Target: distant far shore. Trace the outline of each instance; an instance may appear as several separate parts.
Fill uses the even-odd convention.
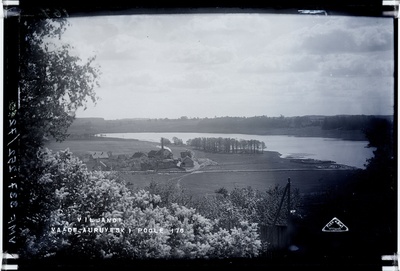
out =
[[[221,117],[200,119],[183,117],[179,119],[135,119],[105,120],[101,118],[76,118],[68,130],[69,139],[80,139],[98,134],[113,133],[140,133],[145,132],[149,133],[153,132],[197,133],[243,134],[262,135],[280,135],[304,137],[315,137],[336,138],[340,139],[362,141],[366,140],[365,133],[376,119],[386,119],[393,122],[393,116],[339,115],[337,116],[312,116],[290,117],[269,117],[265,116],[247,117]]]
[[[363,141],[367,140],[364,133],[358,130],[353,131],[333,130],[323,130],[317,127],[311,128],[271,129],[266,132],[262,133],[234,133],[237,134],[268,135],[272,136],[279,135],[285,136],[308,137],[336,138],[339,139],[355,141]],[[131,131],[121,131],[118,130],[114,131],[110,131],[98,133],[91,134],[77,133],[71,133],[67,140],[77,140],[75,139],[84,140],[99,140],[99,135],[103,134],[124,133],[219,133],[228,135],[233,133],[226,132],[210,131],[181,130],[183,131],[161,130]],[[104,140],[139,140],[137,139],[124,139],[116,137],[109,136],[107,137],[100,137]]]
[[[237,134],[248,134],[257,135],[276,136],[280,135],[285,136],[308,137],[336,138],[339,139],[357,141],[365,141],[366,139],[365,135],[362,131],[356,130],[352,131],[334,130],[323,130],[317,127],[311,128],[299,128],[277,129],[271,129],[265,132],[261,133],[234,133]],[[218,130],[212,131],[183,131],[161,130],[163,131],[151,131],[129,132],[116,132],[118,131],[95,134],[98,135],[103,134],[122,133],[184,133],[208,133],[233,134],[229,132],[218,132]],[[113,138],[112,136],[107,138]]]

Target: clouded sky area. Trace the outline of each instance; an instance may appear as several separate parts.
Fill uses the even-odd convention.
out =
[[[102,117],[106,119],[137,118],[162,118],[232,116],[285,116],[355,114],[393,114],[394,91],[393,18],[297,15],[251,14],[200,14],[140,15],[70,18],[70,24],[61,41],[75,46],[75,54],[85,59],[96,54],[96,62],[101,68],[100,87],[95,90],[100,99],[96,106],[89,102],[88,109],[77,111],[77,117]]]

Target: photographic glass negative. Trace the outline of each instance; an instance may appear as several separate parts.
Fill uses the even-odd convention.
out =
[[[4,100],[4,193],[3,247],[7,249],[7,263],[16,258],[20,269],[37,266],[85,268],[111,266],[161,266],[187,267],[192,265],[225,267],[234,266],[332,268],[336,266],[376,268],[388,257],[394,262],[397,248],[397,199],[395,89],[397,84],[395,19],[390,17],[333,15],[326,11],[299,10],[295,13],[241,12],[186,12],[121,12],[96,15],[80,15],[61,8],[40,10],[32,16],[22,9],[19,16],[6,17],[6,41],[17,42],[18,46],[5,46],[9,55],[4,59],[18,58],[17,64],[7,66],[6,88],[10,89]]]

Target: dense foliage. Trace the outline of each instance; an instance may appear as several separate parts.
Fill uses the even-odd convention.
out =
[[[41,217],[47,224],[40,233],[35,233],[27,229],[22,233],[26,236],[28,249],[24,254],[31,257],[47,257],[55,255],[66,255],[93,258],[213,258],[236,257],[256,257],[260,252],[261,244],[257,230],[257,224],[241,219],[236,226],[228,229],[220,227],[219,220],[207,218],[199,213],[193,208],[186,207],[174,202],[163,204],[162,197],[145,190],[131,191],[111,173],[88,171],[85,165],[67,150],[55,153],[47,149],[40,157],[41,166],[44,170],[39,182],[46,190],[47,196],[47,201],[43,203],[48,214]]]
[[[287,225],[288,217],[287,195],[285,195],[285,205],[279,212],[279,208],[284,192],[284,187],[276,186],[263,191],[256,190],[251,187],[241,188],[235,188],[230,192],[222,188],[217,190],[217,196],[203,201],[199,202],[201,212],[208,217],[218,219],[222,225],[230,227],[239,225],[241,220],[245,220],[250,221],[259,225],[269,226],[276,225]],[[289,207],[291,212],[299,211],[300,201],[299,191],[297,189],[291,192],[291,206]]]
[[[52,137],[60,141],[66,138],[68,128],[74,120],[76,109],[84,107],[87,101],[96,102],[95,89],[98,85],[99,68],[95,63],[95,57],[83,60],[72,54],[72,47],[68,44],[63,44],[60,39],[68,24],[67,19],[46,19],[26,16],[21,18],[20,28],[21,40],[20,46],[19,73],[19,97],[18,120],[20,136],[19,152],[20,164],[19,177],[21,190],[19,194],[19,208],[27,214],[20,217],[19,222],[19,227],[28,229],[39,234],[46,224],[48,217],[48,196],[52,188],[40,182],[46,169],[41,166],[38,153],[46,140]]]
[[[21,24],[21,33],[24,38],[20,45],[20,76],[19,80],[20,100],[20,106],[19,110],[23,143],[25,148],[36,148],[41,146],[44,138],[51,137],[61,141],[66,138],[68,128],[74,119],[76,109],[84,107],[87,101],[96,102],[95,89],[98,85],[99,67],[95,65],[95,57],[83,60],[71,53],[73,46],[62,43],[60,39],[68,24],[65,19],[49,20],[25,18]]]
[[[240,140],[232,138],[221,138],[223,137],[215,138],[207,138],[204,137],[200,138],[196,138],[188,140],[187,144],[193,148],[208,152],[219,153],[262,153],[266,147],[265,143],[263,141],[255,140]]]

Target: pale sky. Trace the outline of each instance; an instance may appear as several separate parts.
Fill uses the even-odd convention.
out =
[[[79,110],[76,117],[102,117],[106,119],[137,118],[162,118],[232,116],[285,116],[355,114],[393,114],[394,71],[393,54],[393,18],[299,15],[251,14],[200,14],[140,15],[70,18],[71,25],[61,40],[75,46],[75,54],[84,59],[96,55],[96,62],[101,68],[100,87],[95,91],[101,99],[95,107],[90,102],[87,111]]]

